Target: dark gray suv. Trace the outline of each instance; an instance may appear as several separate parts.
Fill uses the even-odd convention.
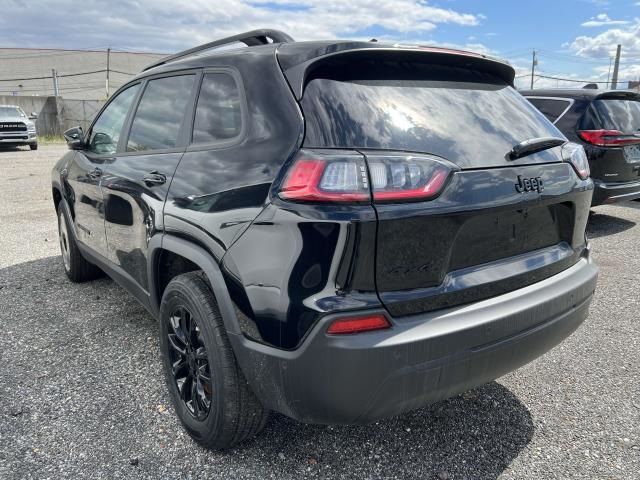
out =
[[[588,89],[564,89],[530,90],[520,92],[561,130],[568,139],[582,145],[585,149],[590,165],[591,177],[595,185],[592,206],[640,198],[640,93],[628,91]]]

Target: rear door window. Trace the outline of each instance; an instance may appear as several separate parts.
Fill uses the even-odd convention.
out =
[[[449,67],[432,66],[427,69],[413,69],[407,72],[412,78],[389,79],[393,72],[378,75],[386,78],[346,79],[317,78],[310,81],[305,90],[302,101],[306,124],[305,146],[313,147],[361,148],[426,152],[446,158],[464,168],[504,166],[506,154],[519,142],[536,137],[563,137],[561,132],[515,90],[501,80],[487,74]],[[542,161],[545,151],[537,156]],[[535,157],[529,156],[526,161],[533,161]],[[550,157],[545,161],[555,161]]]
[[[562,99],[533,98],[532,98],[527,98],[531,103],[547,117],[551,122],[555,122],[570,105],[570,101]]]
[[[192,142],[197,143],[207,143],[227,141],[236,137],[241,134],[242,120],[241,99],[240,92],[235,80],[231,75],[224,73],[206,73],[203,79],[196,108]]]
[[[640,131],[640,101],[620,99],[599,99],[592,102],[592,107],[595,111],[595,115],[599,121],[601,128],[609,130],[617,130],[626,133],[632,133]]]
[[[141,151],[177,148],[179,135],[191,97],[195,79],[195,75],[189,74],[154,79],[149,81],[143,93],[133,120],[127,144],[127,151]]]

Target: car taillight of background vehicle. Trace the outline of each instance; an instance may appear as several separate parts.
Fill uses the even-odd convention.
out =
[[[587,157],[584,149],[582,146],[575,143],[568,142],[562,146],[562,154],[563,160],[571,164],[580,178],[584,180],[590,176],[590,169]]]
[[[629,145],[640,144],[640,137],[633,134],[624,134],[623,132],[616,130],[582,130],[577,133],[584,141],[593,145],[600,146],[619,147]]]
[[[372,193],[374,203],[405,202],[427,200],[437,197],[443,190],[451,174],[457,167],[438,157],[427,155],[387,155],[379,154],[367,155],[367,164],[363,155],[344,151],[327,152],[321,151],[301,150],[292,164],[278,193],[280,198],[293,201],[355,203],[370,202]]]

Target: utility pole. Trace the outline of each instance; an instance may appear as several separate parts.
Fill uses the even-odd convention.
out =
[[[57,74],[56,69],[52,69],[52,76],[53,82],[54,96],[57,97],[59,96],[59,90]]]
[[[107,54],[106,75],[106,98],[108,99],[110,95],[109,81],[110,67],[110,53],[111,51],[110,46],[107,50]]]
[[[615,90],[617,87],[618,76],[620,59],[621,53],[621,45],[619,44],[618,43],[617,48],[616,55],[614,64],[614,68],[612,77],[611,88]]]
[[[537,64],[536,54],[535,49],[534,49],[532,53],[532,57],[531,76],[531,84],[530,88],[533,89],[534,85],[534,78],[535,68]]]
[[[611,74],[611,70],[613,58],[614,57],[610,57],[610,61],[608,73],[606,88],[609,89],[609,86]]]

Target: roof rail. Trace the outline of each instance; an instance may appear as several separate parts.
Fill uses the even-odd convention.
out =
[[[199,52],[226,45],[238,42],[243,43],[248,46],[255,46],[268,44],[270,39],[272,43],[286,43],[295,41],[292,37],[282,31],[271,29],[259,29],[227,37],[170,55],[152,63],[142,70],[145,71],[158,66],[172,62]]]

